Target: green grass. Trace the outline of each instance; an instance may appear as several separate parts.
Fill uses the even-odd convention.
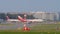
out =
[[[31,27],[31,30],[34,31],[42,31],[46,32],[51,31],[53,32],[60,31],[60,24],[41,24],[39,25],[38,25]]]
[[[0,32],[0,34],[60,34],[60,32]]]
[[[20,29],[18,28],[15,30],[0,30],[0,34],[60,34],[60,24],[58,23],[56,24],[38,24],[34,26],[31,26],[30,29],[32,30],[28,31],[23,31],[21,27]]]
[[[44,33],[42,32],[0,32],[0,34],[39,34]],[[45,33],[43,34],[47,34],[47,32],[43,32]]]
[[[3,25],[11,26],[15,24],[0,24],[0,26]]]

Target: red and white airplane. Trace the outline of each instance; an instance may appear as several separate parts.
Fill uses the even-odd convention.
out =
[[[20,16],[18,16],[18,20],[19,20],[23,22],[43,22],[45,20],[39,19],[28,19],[24,18],[24,19]]]
[[[18,16],[18,19],[9,19],[8,15],[7,17],[7,21],[16,21],[27,22],[43,22],[45,20],[39,19],[29,19],[23,18],[20,16]]]

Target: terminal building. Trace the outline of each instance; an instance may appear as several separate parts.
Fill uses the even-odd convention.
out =
[[[22,16],[20,17],[24,18],[24,14],[26,14],[28,16],[25,18],[30,19],[34,19],[33,15],[31,13],[31,15],[27,13],[22,13],[24,12],[17,13],[13,12],[13,13],[10,12],[8,13],[7,14],[8,17],[9,15],[10,19],[17,19],[18,17],[16,16]]]
[[[59,22],[60,20],[60,12],[58,12],[59,16]]]
[[[46,12],[31,12],[35,15],[32,15],[36,18],[40,19],[51,20],[55,20],[53,21],[59,20],[59,14],[58,13]]]
[[[4,13],[0,13],[0,19],[2,19],[6,20],[6,16],[9,16],[10,19],[17,19],[18,14],[19,15],[24,18],[24,13],[26,13],[27,17],[25,18],[30,19],[41,19],[48,20],[52,20],[56,21],[59,20],[60,16],[59,18],[59,13],[54,13],[56,12],[52,13],[54,12],[42,12],[38,11],[40,12],[12,12]]]

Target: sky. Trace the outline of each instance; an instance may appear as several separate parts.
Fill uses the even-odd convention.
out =
[[[17,12],[26,11],[30,12],[28,11],[34,11],[34,12],[38,11],[42,11],[46,12],[44,11],[51,12],[60,12],[60,0],[0,0],[0,12]]]

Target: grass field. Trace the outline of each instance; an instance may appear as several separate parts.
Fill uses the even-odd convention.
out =
[[[0,32],[0,34],[60,34],[59,32],[48,32],[50,33],[46,32]]]
[[[8,32],[4,31],[6,32],[0,32],[0,34],[60,34],[60,32],[10,32],[12,31]]]
[[[18,28],[15,30],[0,30],[0,34],[60,34],[60,24],[59,23],[53,24],[41,24],[39,23],[33,26],[31,24],[30,29],[32,30],[28,31],[23,31],[23,29],[21,27],[20,29]]]

